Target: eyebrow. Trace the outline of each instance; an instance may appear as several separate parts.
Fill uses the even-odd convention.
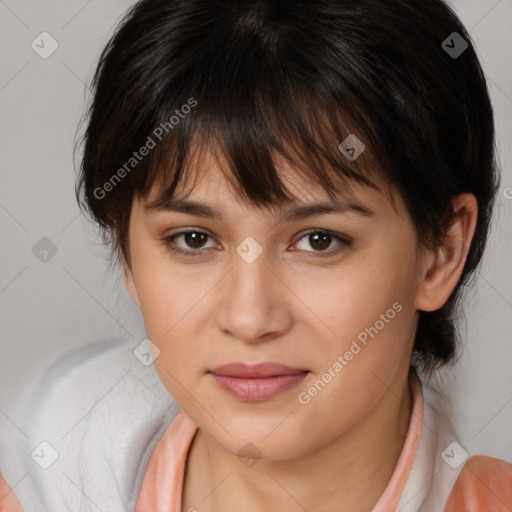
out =
[[[323,214],[342,213],[353,212],[363,216],[370,217],[376,215],[375,211],[361,204],[351,201],[341,199],[336,201],[328,201],[312,203],[295,203],[281,207],[280,219],[286,221],[299,220],[310,217]],[[205,203],[189,200],[175,198],[162,203],[158,199],[145,205],[144,208],[148,211],[170,211],[187,214],[204,218],[217,218],[222,220],[222,213],[219,209],[212,205]]]

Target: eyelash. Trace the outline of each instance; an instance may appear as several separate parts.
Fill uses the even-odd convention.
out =
[[[342,251],[344,247],[348,247],[352,246],[352,241],[348,237],[339,235],[328,230],[314,229],[303,234],[295,243],[310,235],[319,233],[328,235],[332,238],[337,240],[340,244],[340,245],[337,249],[328,251],[304,251],[309,253],[307,257],[315,258],[332,256]],[[183,235],[190,233],[196,233],[203,234],[211,238],[214,238],[206,232],[196,229],[177,232],[172,235],[161,238],[162,243],[170,250],[183,256],[199,257],[203,256],[205,252],[209,252],[211,248],[203,249],[198,249],[194,251],[189,251],[178,248],[173,244],[175,239]]]

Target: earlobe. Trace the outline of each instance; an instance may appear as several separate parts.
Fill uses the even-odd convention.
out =
[[[128,265],[125,265],[124,274],[125,286],[131,297],[134,303],[140,308],[140,303],[136,286],[132,271]]]
[[[453,205],[455,216],[453,223],[435,252],[429,252],[429,257],[424,259],[427,263],[422,280],[419,284],[416,300],[416,308],[421,311],[434,311],[441,308],[447,301],[461,276],[476,226],[478,208],[476,198],[471,194],[464,193],[454,199]]]

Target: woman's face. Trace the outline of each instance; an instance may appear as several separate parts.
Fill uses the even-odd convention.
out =
[[[143,314],[147,335],[160,351],[154,362],[157,372],[170,394],[193,420],[226,450],[236,455],[244,446],[256,447],[259,456],[282,461],[312,451],[354,427],[408,372],[417,318],[417,286],[422,273],[414,229],[397,194],[395,211],[387,194],[366,187],[354,188],[355,195],[338,198],[347,207],[331,213],[310,207],[330,200],[321,187],[315,188],[287,169],[281,173],[297,201],[271,209],[253,209],[240,202],[222,175],[214,159],[205,160],[199,172],[203,177],[184,201],[163,211],[145,207],[158,193],[155,189],[145,201],[135,198],[132,209],[129,233],[132,266],[126,272],[127,287]],[[224,364],[239,363],[249,366],[269,362],[288,366],[290,373],[274,367],[273,376],[244,378],[229,369],[223,377],[213,372]],[[191,201],[198,208],[184,208]]]

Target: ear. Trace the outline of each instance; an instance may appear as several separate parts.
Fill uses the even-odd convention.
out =
[[[124,274],[125,286],[131,297],[134,303],[140,308],[140,303],[136,286],[132,271],[130,267],[125,263]]]
[[[476,226],[478,209],[477,201],[474,195],[465,192],[455,197],[452,204],[455,214],[453,223],[435,251],[429,251],[424,260],[423,276],[416,295],[416,309],[423,311],[434,311],[441,308],[448,299],[460,278],[469,250]]]

